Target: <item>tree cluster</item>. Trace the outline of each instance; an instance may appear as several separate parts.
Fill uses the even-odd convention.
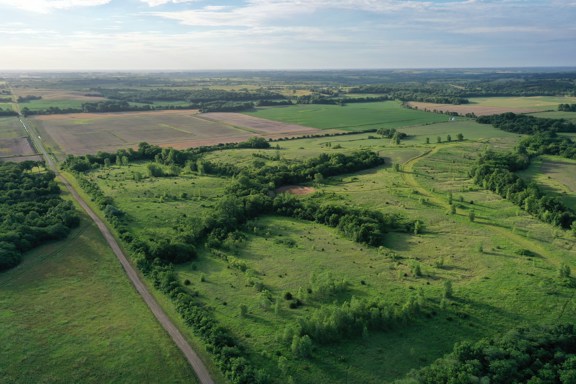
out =
[[[0,116],[16,116],[19,114],[11,109],[5,108],[7,109],[0,108]]]
[[[20,103],[24,103],[35,100],[39,100],[43,98],[40,96],[28,95],[26,96],[20,96],[17,98],[17,102]]]
[[[480,156],[475,166],[469,172],[475,183],[500,195],[543,221],[559,226],[564,229],[569,229],[576,218],[576,213],[562,203],[559,198],[545,195],[534,183],[528,183],[518,176],[514,172],[528,167],[530,160],[527,155],[518,153],[498,153],[491,151],[487,151]]]
[[[322,344],[337,342],[344,338],[364,336],[370,331],[382,331],[389,330],[414,318],[422,310],[421,303],[412,295],[403,306],[395,306],[383,301],[371,301],[354,297],[349,301],[344,301],[341,305],[323,306],[315,310],[307,317],[299,320],[299,332],[301,336],[307,335],[315,342]]]
[[[569,112],[576,112],[576,104],[560,104],[558,108],[558,111]]]
[[[570,159],[576,159],[576,143],[568,137],[559,135],[554,132],[541,132],[543,133],[538,133],[522,140],[518,146],[518,152],[523,153],[527,153],[531,155],[554,155],[564,157]]]
[[[54,181],[55,174],[51,171],[39,172],[29,172],[33,167],[40,164],[32,162],[14,163],[0,162],[0,271],[14,267],[20,262],[22,253],[27,251],[49,240],[56,240],[65,238],[72,228],[76,227],[79,223],[79,217],[71,202],[65,201],[59,196],[60,190],[58,186]]]
[[[532,116],[521,114],[517,114],[510,112],[502,114],[478,117],[476,122],[483,124],[490,124],[499,129],[509,132],[524,134],[534,134],[540,132],[576,132],[576,124],[570,121],[563,119],[557,119],[539,118]]]
[[[465,342],[457,344],[451,353],[427,367],[409,374],[410,383],[421,384],[454,383],[576,383],[576,331],[573,324],[562,324],[551,326],[536,326],[528,328],[518,328],[501,335],[491,338],[485,338],[475,343]]]

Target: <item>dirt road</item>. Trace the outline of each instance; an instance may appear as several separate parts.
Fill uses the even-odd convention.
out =
[[[46,162],[46,166],[53,170],[75,199],[96,224],[117,257],[124,269],[128,277],[151,311],[159,322],[183,353],[195,372],[201,384],[213,384],[214,382],[208,370],[202,361],[186,340],[182,334],[166,314],[148,290],[133,267],[125,256],[116,240],[104,223],[92,210],[64,176],[59,173],[54,161],[50,158],[39,137],[29,130],[24,121],[20,119],[21,122],[36,148],[44,157]]]

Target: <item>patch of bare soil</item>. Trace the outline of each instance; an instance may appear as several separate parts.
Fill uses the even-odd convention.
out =
[[[285,186],[277,188],[276,191],[278,193],[288,193],[296,195],[305,195],[313,193],[317,190],[316,189],[312,187],[298,186],[292,185],[290,186]]]

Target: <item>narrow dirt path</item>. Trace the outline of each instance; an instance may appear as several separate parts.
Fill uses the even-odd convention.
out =
[[[175,343],[182,352],[195,372],[197,377],[202,384],[215,384],[207,368],[198,355],[192,348],[178,329],[166,314],[147,288],[140,278],[138,274],[121,249],[117,241],[101,219],[93,211],[64,176],[58,172],[58,169],[54,162],[49,156],[42,143],[29,129],[22,118],[19,119],[37,150],[42,154],[45,159],[47,167],[53,170],[74,198],[96,224],[102,234],[125,270],[126,274],[153,314]]]
[[[409,160],[403,164],[403,177],[407,185],[418,191],[419,194],[428,198],[430,202],[434,203],[439,207],[448,209],[449,207],[447,200],[440,198],[422,186],[415,177],[414,168],[417,163],[427,157],[436,153],[440,150],[447,147],[447,145],[440,146],[437,146],[430,150]],[[550,257],[550,253],[546,249],[536,242],[514,233],[506,228],[490,225],[485,225],[486,230],[498,233],[502,236],[506,237],[525,249],[529,249],[535,251],[543,256]],[[483,223],[477,223],[481,225]]]

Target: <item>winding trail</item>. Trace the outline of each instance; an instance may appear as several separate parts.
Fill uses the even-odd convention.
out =
[[[435,154],[440,150],[446,148],[452,144],[445,144],[440,146],[436,146],[432,149],[407,161],[403,165],[403,177],[407,184],[419,192],[420,195],[428,198],[428,199],[439,207],[448,209],[450,207],[447,201],[439,197],[422,186],[416,179],[414,171],[414,166],[420,161],[431,155]],[[515,233],[508,229],[492,225],[489,223],[476,222],[481,225],[485,225],[486,230],[488,230],[499,233],[501,236],[506,237],[522,247],[522,248],[534,250],[541,255],[551,257],[550,252],[536,242]]]
[[[54,161],[49,155],[43,145],[40,137],[31,129],[27,126],[22,117],[18,118],[36,148],[44,157],[47,167],[54,171],[71,194],[78,203],[86,212],[95,223],[120,262],[130,280],[149,308],[160,324],[166,331],[184,355],[195,372],[200,383],[205,384],[215,384],[207,368],[198,355],[193,349],[179,330],[170,319],[149,291],[134,268],[129,261],[121,249],[117,241],[101,219],[93,211],[65,177],[59,173],[58,169]]]

